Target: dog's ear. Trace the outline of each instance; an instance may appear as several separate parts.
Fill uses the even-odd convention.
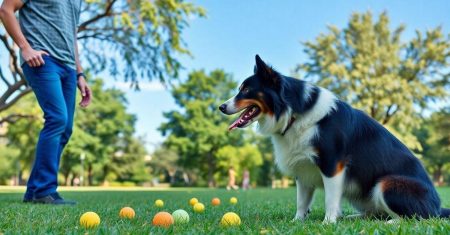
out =
[[[254,73],[267,84],[275,87],[279,86],[280,81],[280,77],[279,73],[265,63],[259,56],[260,55],[256,55],[255,58],[256,64],[254,69]]]

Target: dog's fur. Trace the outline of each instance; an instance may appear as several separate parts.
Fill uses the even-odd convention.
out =
[[[260,112],[248,122],[237,127],[244,128],[257,120],[261,133],[271,136],[275,151],[276,163],[282,172],[296,178],[297,190],[297,211],[294,219],[304,220],[309,211],[315,189],[323,186],[325,193],[325,203],[326,207],[325,222],[335,222],[340,213],[341,198],[346,198],[359,211],[365,215],[387,216],[395,218],[402,217],[428,218],[433,217],[449,217],[450,210],[441,208],[439,197],[423,166],[410,150],[380,124],[361,111],[353,108],[339,99],[328,90],[303,81],[282,75],[264,63],[257,54],[256,59],[255,73],[243,82],[237,95],[220,106],[221,111],[229,115],[242,111],[247,112],[249,107],[258,107]]]

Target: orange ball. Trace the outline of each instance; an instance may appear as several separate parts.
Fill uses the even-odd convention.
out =
[[[169,227],[174,224],[174,220],[171,214],[167,212],[158,212],[153,218],[152,223],[154,226],[165,227],[165,228]]]
[[[219,198],[213,198],[211,202],[211,203],[213,206],[217,206],[220,205],[221,202]]]
[[[119,215],[122,218],[133,219],[135,216],[135,211],[130,207],[125,207],[120,210]]]

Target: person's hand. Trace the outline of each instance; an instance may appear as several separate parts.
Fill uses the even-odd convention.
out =
[[[47,52],[43,51],[37,51],[30,47],[29,47],[22,50],[22,56],[26,62],[30,67],[37,67],[41,66],[45,64],[45,62],[42,57],[42,55],[49,55]]]
[[[79,105],[84,108],[88,106],[91,102],[92,98],[92,94],[90,89],[88,86],[88,85],[83,76],[80,76],[78,79],[78,89],[79,89],[82,96],[82,99]]]

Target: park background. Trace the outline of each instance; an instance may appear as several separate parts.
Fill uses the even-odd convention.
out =
[[[222,187],[226,185],[228,167],[235,166],[240,182],[244,168],[250,169],[253,186],[271,186],[283,178],[274,165],[270,140],[258,134],[256,127],[229,133],[226,128],[232,120],[218,112],[217,106],[236,92],[238,84],[252,73],[256,53],[282,73],[310,81],[331,89],[342,99],[363,110],[387,127],[418,156],[437,185],[446,185],[450,180],[450,105],[449,101],[450,25],[450,2],[446,1],[223,1],[186,1],[168,0],[154,1],[90,0],[84,2],[79,33],[81,58],[94,94],[93,103],[86,109],[77,108],[74,133],[63,154],[59,180],[61,185],[108,186],[201,186]],[[0,185],[25,185],[32,164],[38,133],[43,123],[42,114],[24,79],[17,60],[18,50],[0,24]]]

